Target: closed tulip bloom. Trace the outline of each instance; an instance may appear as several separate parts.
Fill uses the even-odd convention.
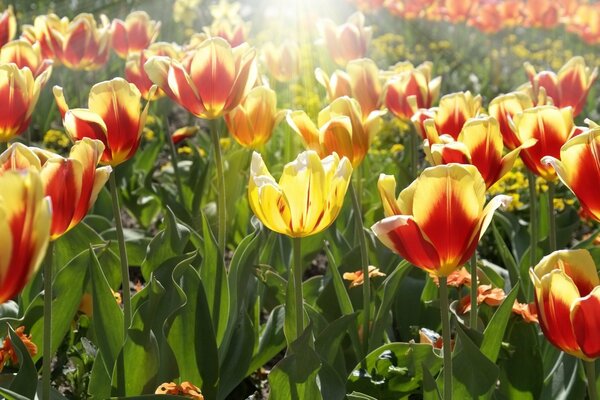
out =
[[[468,91],[449,94],[442,97],[438,107],[431,108],[427,110],[421,109],[414,114],[411,119],[415,125],[419,133],[426,139],[426,136],[423,124],[428,119],[432,119],[439,135],[446,134],[451,136],[455,139],[457,139],[465,122],[470,118],[476,117],[479,113],[481,108],[481,95],[474,96]]]
[[[46,59],[59,60],[59,54],[63,52],[62,43],[62,39],[69,26],[69,21],[67,17],[60,18],[55,14],[52,13],[35,17],[33,25],[23,25],[21,38],[32,44],[39,43],[42,57]]]
[[[220,18],[213,21],[210,27],[205,28],[205,33],[210,37],[220,37],[227,41],[231,47],[237,47],[246,41],[251,27],[245,22],[239,18],[227,19]]]
[[[533,89],[534,98],[537,98],[539,90],[543,88],[547,96],[551,98],[554,105],[560,108],[568,107],[572,107],[574,116],[579,115],[583,109],[587,100],[587,96],[591,87],[598,75],[598,68],[596,67],[592,70],[586,66],[584,59],[579,56],[571,58],[557,73],[550,71],[541,71],[537,73],[534,67],[528,63],[525,64],[526,71]]]
[[[19,69],[15,63],[8,63],[6,64],[0,64],[0,103],[3,105],[0,108],[0,142],[7,142],[16,136],[24,132],[29,125],[30,119],[38,100],[41,89],[47,81],[51,72],[51,68],[49,68],[41,74],[35,78],[29,68]]]
[[[270,75],[276,80],[280,82],[288,82],[298,77],[300,67],[299,63],[300,57],[300,50],[296,42],[287,40],[277,46],[270,42],[265,45],[262,50],[264,64],[267,68]]]
[[[427,131],[431,133],[423,145],[426,157],[431,164],[438,165],[453,163],[470,164],[474,165],[483,177],[487,188],[489,188],[511,170],[520,152],[522,147],[532,146],[536,141],[533,139],[502,156],[504,147],[498,123],[495,118],[486,116],[471,118],[465,123],[456,141],[449,135],[438,136],[434,127]],[[433,126],[433,120],[428,120],[425,125]]]
[[[348,97],[342,97],[335,100],[318,114],[318,126],[313,123],[304,111],[295,111],[288,115],[287,122],[294,131],[300,135],[308,149],[315,150],[323,157],[334,152],[349,159],[354,167],[358,166],[367,154],[373,137],[381,128],[381,116],[385,113],[381,111],[373,111],[365,118],[361,111],[360,106],[356,100]]]
[[[479,240],[487,228],[496,209],[511,200],[509,196],[495,196],[484,208],[486,187],[485,182],[475,167],[471,165],[450,164],[437,166],[425,169],[418,178],[395,198],[396,183],[394,176],[381,174],[378,184],[384,210],[385,218],[373,225],[372,230],[386,246],[416,266],[436,276],[447,276],[465,264],[474,254]]]
[[[535,297],[539,322],[543,332],[548,340],[562,351],[585,360],[591,360],[600,356],[600,341],[597,336],[600,329],[600,321],[598,317],[600,309],[600,282],[594,261],[588,250],[580,249],[578,250],[564,250],[556,251],[544,257],[534,268],[530,269],[530,276],[535,288]]]
[[[330,20],[320,20],[318,26],[326,47],[333,61],[340,66],[345,67],[349,61],[365,57],[372,35],[372,28],[364,26],[365,18],[362,13],[358,12],[353,14],[348,18],[347,22],[339,26]]]
[[[160,30],[161,23],[151,20],[149,15],[144,11],[134,11],[128,15],[124,21],[117,19],[113,19],[111,28],[112,46],[116,54],[120,57],[124,59],[131,53],[138,53],[147,47],[156,40]]]
[[[0,303],[3,303],[17,295],[37,271],[43,259],[49,242],[51,219],[52,218],[50,200],[44,197],[44,192],[42,182],[38,172],[34,170],[0,172],[0,185],[3,189],[0,193],[0,250]]]
[[[0,46],[4,45],[10,41],[15,37],[17,28],[16,18],[15,17],[12,6],[9,5],[7,9],[0,15]]]
[[[21,69],[25,67],[29,68],[33,73],[34,77],[37,77],[52,66],[53,61],[42,57],[39,43],[30,44],[29,42],[23,39],[19,39],[6,43],[0,50],[0,63],[14,63]]]
[[[286,111],[281,110],[277,111],[277,97],[275,91],[263,86],[257,86],[250,91],[240,105],[224,116],[228,130],[231,135],[238,143],[244,147],[257,147],[263,145],[270,139],[274,129],[284,116]]]
[[[477,1],[475,0],[443,0],[443,6],[444,12],[446,19],[452,22],[459,22],[466,21],[472,13],[474,8],[478,6]]]
[[[151,89],[154,85],[148,76],[144,68],[145,63],[153,56],[165,56],[174,59],[181,59],[181,51],[176,44],[161,42],[151,44],[148,48],[138,53],[129,54],[125,66],[125,79],[129,82],[133,83],[140,91],[142,96],[145,100],[154,100],[165,95],[162,90],[155,90],[152,98],[149,97]]]
[[[137,87],[121,78],[115,78],[110,81],[106,81],[95,84],[90,91],[87,109],[81,108],[69,109],[64,97],[62,88],[57,86],[53,88],[54,96],[63,119],[63,123],[67,132],[73,140],[80,140],[86,137],[100,140],[105,146],[101,159],[101,163],[113,166],[118,165],[131,158],[138,149],[148,110],[148,102],[142,111],[141,95]]]
[[[71,148],[70,155],[66,158],[49,151],[16,143],[12,144],[5,152],[0,155],[0,170],[19,170],[32,168],[39,171],[44,187],[44,192],[51,199],[52,209],[51,241],[58,238],[78,224],[85,216],[95,201],[99,192],[108,180],[111,170],[110,166],[96,168],[105,147],[101,141],[85,138]]]
[[[560,8],[558,2],[547,0],[527,0],[525,6],[525,22],[527,26],[535,27],[548,28],[546,29],[552,28],[558,25],[560,16]]]
[[[600,222],[600,197],[597,192],[600,185],[600,127],[596,126],[570,139],[564,144],[560,150],[560,159],[549,156],[543,158],[542,162],[550,164],[563,182],[577,197],[583,209],[596,220]]]
[[[326,72],[319,68],[315,68],[315,75],[316,79],[325,89],[328,102],[332,102],[336,99],[344,96],[353,97],[352,88],[349,75],[346,71],[338,70],[334,71],[332,75],[328,76]]]
[[[511,127],[510,122],[516,114],[522,112],[526,109],[534,106],[530,97],[520,92],[513,92],[498,96],[492,100],[488,107],[489,114],[497,120],[499,124],[499,128],[503,139],[504,145],[511,150],[512,150],[520,146],[520,142]]]
[[[246,44],[233,48],[222,38],[212,38],[206,40],[188,57],[182,62],[165,57],[152,57],[145,65],[145,70],[152,81],[156,84],[170,97],[197,117],[207,119],[215,119],[237,107],[256,81],[257,75],[255,61],[255,51]]]
[[[545,156],[560,157],[560,149],[572,135],[574,131],[574,125],[572,111],[570,107],[560,109],[553,106],[539,106],[525,110],[514,117],[514,131],[521,144],[531,139],[536,139],[537,143],[530,147],[525,148],[521,151],[520,155],[524,163],[531,172],[549,181],[555,180],[557,176],[553,167],[542,162],[541,159]]]
[[[441,83],[441,77],[437,77],[433,79],[431,75],[432,63],[426,62],[415,68],[410,64],[397,73],[393,73],[387,81],[384,87],[384,97],[385,107],[397,117],[408,121],[418,109],[429,109],[437,99],[439,95]]]
[[[259,153],[253,153],[248,190],[249,203],[254,213],[266,227],[274,231],[292,237],[305,237],[319,233],[331,225],[339,213],[349,184],[353,168],[347,158],[340,159],[337,154],[333,154],[323,159],[315,152],[310,150],[299,154],[296,160],[285,165],[278,184],[270,174]]]

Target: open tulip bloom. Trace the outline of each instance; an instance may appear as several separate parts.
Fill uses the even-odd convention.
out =
[[[386,246],[416,266],[436,276],[446,276],[462,266],[473,256],[479,240],[489,225],[495,209],[510,202],[510,197],[501,195],[495,197],[485,206],[486,184],[477,168],[471,165],[450,164],[426,168],[418,178],[395,198],[396,182],[393,176],[381,174],[378,185],[384,209],[385,218],[373,225],[372,230]]]

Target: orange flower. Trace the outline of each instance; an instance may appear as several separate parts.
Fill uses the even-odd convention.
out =
[[[478,169],[485,181],[487,189],[489,188],[511,170],[522,148],[530,147],[536,143],[536,139],[531,139],[503,156],[503,141],[497,120],[492,117],[482,116],[467,120],[456,140],[449,135],[438,136],[433,120],[425,120],[425,128],[428,138],[424,143],[424,149],[427,160],[433,165],[438,165],[451,163],[472,164]]]
[[[384,99],[386,106],[396,117],[407,120],[411,118],[418,109],[429,109],[438,98],[441,84],[441,77],[431,78],[432,62],[426,62],[415,68],[412,64],[407,62],[392,67],[393,71],[384,88]]]
[[[447,276],[467,262],[475,252],[479,239],[487,228],[496,209],[510,200],[508,196],[495,196],[484,209],[486,187],[483,179],[475,167],[470,165],[450,164],[437,166],[425,169],[418,178],[395,198],[396,181],[393,176],[382,174],[379,179],[378,186],[386,218],[378,222],[371,228],[380,240],[389,248],[403,257],[414,265],[434,275]]]
[[[497,3],[488,3],[479,5],[477,12],[469,16],[468,25],[472,26],[481,31],[489,34],[498,32],[504,27],[504,23],[501,12]]]
[[[351,60],[357,59],[365,57],[372,34],[372,28],[364,26],[365,19],[362,13],[358,12],[353,14],[348,18],[347,22],[339,26],[329,19],[319,21],[318,28],[331,57],[335,63],[343,67]]]
[[[145,69],[150,79],[162,89],[170,97],[197,117],[208,119],[218,118],[238,106],[255,82],[257,77],[255,62],[255,51],[245,44],[232,48],[223,38],[212,38],[205,41],[187,57],[181,62],[165,57],[152,57],[145,65]]]
[[[474,96],[468,91],[445,95],[441,99],[438,107],[431,108],[427,110],[421,109],[416,112],[411,119],[418,131],[422,136],[424,140],[427,137],[425,132],[424,125],[426,120],[431,119],[439,135],[447,134],[457,139],[465,122],[470,118],[476,117],[479,114],[481,106],[481,95]]]
[[[37,77],[52,66],[53,62],[52,60],[43,58],[41,52],[39,43],[30,44],[29,42],[23,39],[18,39],[7,43],[0,49],[0,63],[13,63],[17,65],[20,70],[27,66],[30,69],[35,77]]]
[[[599,74],[597,66],[592,70],[586,66],[584,59],[578,56],[572,58],[556,73],[549,71],[541,71],[537,73],[534,67],[530,63],[525,63],[525,68],[531,84],[533,92],[533,99],[537,99],[539,91],[543,88],[547,96],[551,98],[554,105],[560,108],[568,107],[569,106],[573,108],[573,116],[579,115],[584,108],[589,90]]]
[[[251,90],[241,103],[224,117],[228,130],[231,135],[238,143],[244,147],[254,148],[263,145],[270,139],[274,129],[284,116],[285,111],[281,110],[277,111],[277,100],[275,91],[264,86],[257,86]]]
[[[547,339],[554,345],[563,351],[585,360],[595,359],[600,356],[600,341],[597,336],[600,331],[600,321],[598,317],[600,306],[600,281],[594,260],[586,249],[556,251],[544,257],[534,268],[530,269],[530,276],[535,288],[535,298],[540,326]]]
[[[288,82],[298,77],[300,67],[299,63],[300,55],[300,50],[296,42],[287,40],[277,46],[270,42],[263,46],[262,52],[265,66],[266,66],[271,76],[276,80],[280,82]]]
[[[19,360],[17,354],[14,349],[10,336],[6,336],[0,349],[0,372],[3,368],[9,362],[13,364],[13,365],[17,365]],[[31,341],[31,335],[24,334],[25,326],[20,326],[14,331],[20,339],[30,355],[35,356],[38,351],[36,344]]]
[[[553,167],[542,162],[541,159],[545,156],[559,157],[561,147],[572,135],[574,131],[574,125],[572,111],[570,107],[560,109],[553,106],[538,106],[538,107],[527,109],[514,116],[514,131],[516,136],[521,144],[525,143],[531,139],[536,139],[538,142],[531,146],[523,148],[520,155],[527,168],[535,174],[549,181],[556,179],[556,173]]]
[[[385,0],[384,5],[390,13],[401,17],[405,19],[410,20],[424,17],[428,9],[434,4],[435,0]]]
[[[343,274],[343,279],[351,281],[349,287],[351,288],[362,285],[364,282],[364,278],[362,270],[358,270],[354,272],[347,272]],[[376,277],[382,277],[387,275],[374,266],[370,265],[368,268],[369,273],[368,274],[369,279]]]
[[[165,383],[162,384],[156,389],[155,394],[170,395],[178,395],[182,396],[196,400],[205,400],[199,388],[189,382],[185,381],[179,385],[173,382]]]
[[[33,169],[21,171],[10,171],[0,172],[0,199],[0,240],[0,303],[3,303],[15,296],[27,283],[37,270],[45,254],[50,235],[51,217],[51,210],[50,199],[44,198],[43,184],[38,172]]]
[[[576,195],[584,211],[597,221],[600,221],[600,196],[598,196],[597,190],[600,186],[600,127],[596,126],[589,129],[583,133],[568,140],[560,149],[560,160],[550,156],[544,157],[542,162],[551,165],[565,185]]]
[[[461,268],[452,272],[447,278],[447,286],[452,287],[456,287],[458,288],[464,286],[471,286],[471,274],[466,268],[462,267]],[[439,287],[439,277],[434,274],[430,274],[430,276],[436,285]]]
[[[91,89],[89,96],[88,109],[79,108],[69,109],[64,97],[62,87],[56,86],[52,89],[59,109],[61,113],[66,131],[74,140],[80,140],[86,137],[99,140],[105,145],[101,162],[112,166],[116,166],[129,159],[135,154],[139,145],[147,114],[149,102],[141,111],[141,94],[137,87],[121,78],[114,78],[113,80],[97,83]]]
[[[539,323],[537,309],[535,303],[520,303],[516,300],[511,311],[515,314],[521,315],[524,321],[528,323]]]
[[[596,44],[600,43],[600,3],[584,4],[578,4],[574,13],[571,17],[566,27],[567,30],[575,33],[583,39],[587,44]]]
[[[149,97],[153,84],[148,75],[144,69],[144,64],[153,56],[165,56],[174,59],[181,59],[181,51],[177,45],[170,43],[162,42],[152,43],[152,45],[138,53],[132,53],[128,55],[125,67],[125,79],[129,82],[133,83],[139,90],[142,96],[146,100],[155,100],[165,95],[162,90],[156,90],[152,98]]]
[[[150,44],[156,40],[160,30],[161,23],[151,20],[148,14],[144,11],[134,11],[127,16],[125,20],[115,19],[112,22],[111,29],[112,45],[115,52],[118,56],[124,59],[130,54],[134,53],[138,53],[147,48]]]
[[[528,26],[547,28],[552,28],[559,24],[560,10],[559,6],[556,1],[547,0],[527,0],[525,6],[525,21]]]
[[[50,197],[52,205],[52,215],[51,240],[55,240],[71,229],[83,219],[95,201],[100,191],[110,176],[111,171],[110,167],[95,168],[104,149],[104,145],[100,141],[85,138],[72,146],[69,158],[65,158],[49,151],[16,143],[12,144],[5,152],[0,155],[0,170],[17,170],[33,168],[39,171],[44,185],[45,194]]]
[[[448,21],[453,22],[461,22],[467,20],[474,8],[478,7],[478,1],[474,0],[443,0],[444,15]]]
[[[47,81],[51,72],[51,68],[49,68],[40,75],[34,79],[31,70],[27,68],[19,69],[16,64],[10,63],[5,64],[0,64],[0,103],[3,105],[0,108],[0,142],[6,142],[25,131],[29,125],[30,119],[39,97],[41,89]]]
[[[514,92],[498,96],[491,101],[488,107],[489,114],[497,120],[499,124],[500,133],[502,134],[504,145],[511,150],[513,150],[521,145],[518,138],[515,134],[510,125],[510,121],[514,118],[514,116],[528,108],[532,108],[534,105],[530,97],[521,92]]]
[[[499,288],[494,288],[490,285],[479,285],[477,288],[477,304],[480,304],[484,303],[488,305],[496,307],[500,305],[506,296],[504,290]],[[457,313],[463,314],[471,310],[470,295],[467,295],[460,300],[457,309]]]
[[[0,46],[2,46],[10,41],[15,37],[17,28],[17,24],[12,5],[9,5],[7,9],[0,15]]]
[[[205,33],[210,37],[220,37],[227,41],[232,47],[236,47],[244,43],[247,39],[250,28],[249,25],[239,18],[231,19],[219,18],[221,19],[215,19],[209,28],[205,28]]]

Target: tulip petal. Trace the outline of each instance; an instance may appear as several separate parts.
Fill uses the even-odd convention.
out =
[[[570,317],[575,337],[580,349],[588,359],[594,359],[600,356],[600,287],[596,287],[589,295],[575,301],[572,306],[570,312]]]
[[[107,128],[105,123],[99,115],[87,109],[71,109],[66,112],[63,123],[66,131],[74,140],[81,140],[86,137],[88,138],[100,140],[106,147],[107,143]],[[103,159],[105,161],[110,159],[110,155],[105,147]]]
[[[0,155],[0,171],[15,170],[20,170],[32,168],[38,171],[41,169],[41,164],[40,160],[30,148],[21,143],[15,142],[9,146],[9,148]]]
[[[405,214],[408,212],[403,212],[400,208],[395,196],[396,190],[396,181],[394,176],[390,175],[380,174],[377,185],[378,189],[384,209],[384,213],[385,217],[389,217],[395,215],[400,215]]]
[[[301,136],[307,148],[321,153],[321,148],[319,139],[320,133],[316,126],[304,111],[295,111],[287,114],[286,120],[289,126],[297,133]]]
[[[353,135],[352,127],[350,119],[347,117],[337,117],[330,120],[320,128],[320,142],[323,148],[325,154],[330,154],[334,152],[351,160],[353,165],[358,165],[362,160],[359,153],[355,156],[360,156],[355,158],[352,135]]]

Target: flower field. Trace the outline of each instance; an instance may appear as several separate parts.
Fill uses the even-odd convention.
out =
[[[252,0],[233,2],[225,0],[0,1],[0,397],[9,399],[297,399],[301,400],[492,399],[599,399],[600,313],[600,83],[600,3],[584,0]]]

